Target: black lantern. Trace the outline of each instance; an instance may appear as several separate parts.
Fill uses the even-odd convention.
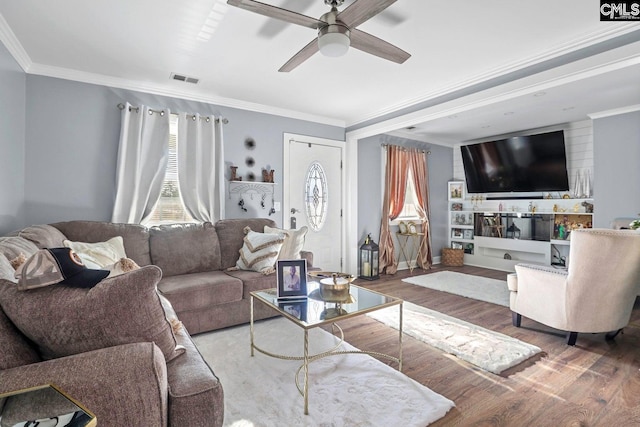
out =
[[[371,238],[370,233],[365,240],[364,244],[360,248],[359,274],[359,278],[369,280],[375,280],[379,278],[378,266],[379,258],[379,247]]]

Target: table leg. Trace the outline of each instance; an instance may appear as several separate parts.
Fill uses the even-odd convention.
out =
[[[250,352],[252,358],[254,355],[254,298],[251,294],[250,299]]]
[[[308,337],[308,331],[306,328],[304,331],[304,392],[304,414],[307,415],[309,414],[308,406],[309,390],[308,377],[309,363],[309,359],[308,344],[309,346]]]

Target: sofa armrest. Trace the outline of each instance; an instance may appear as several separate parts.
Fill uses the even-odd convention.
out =
[[[188,420],[188,426],[197,426],[218,427],[222,426],[224,418],[224,395],[221,383],[199,352],[185,328],[181,327],[175,332],[177,343],[185,347],[185,353],[167,364],[167,370],[169,389],[169,425],[174,426],[186,425],[184,420]]]
[[[139,425],[160,426],[167,426],[168,402],[168,392],[166,366],[163,354],[154,343],[135,343],[111,347],[17,367],[0,371],[0,393],[8,392],[51,383],[56,385],[77,400],[97,417],[98,423],[101,427],[112,427]]]

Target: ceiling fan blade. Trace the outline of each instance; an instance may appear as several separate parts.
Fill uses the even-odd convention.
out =
[[[292,70],[308,59],[313,55],[319,51],[317,39],[313,39],[312,41],[303,48],[284,64],[278,71],[281,72],[288,72]]]
[[[411,55],[403,50],[387,42],[372,35],[356,29],[352,29],[350,34],[351,46],[355,48],[373,55],[401,64],[405,62]]]
[[[314,29],[317,29],[323,22],[317,19],[288,10],[273,6],[253,0],[228,0],[227,4],[272,18]]]
[[[337,15],[336,19],[340,21],[350,28],[354,28],[376,15],[398,0],[357,0]]]
[[[286,22],[278,20],[269,20],[258,30],[258,34],[262,37],[269,39],[273,38],[283,31],[287,26]],[[285,0],[280,7],[289,10],[294,9],[300,12],[305,12],[312,6],[315,0]],[[391,19],[393,20],[396,18],[392,16]]]

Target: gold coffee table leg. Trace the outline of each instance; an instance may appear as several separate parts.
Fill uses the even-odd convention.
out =
[[[304,331],[304,392],[304,414],[307,415],[309,414],[308,405],[309,392],[308,375],[309,368],[308,345],[309,345],[308,338],[308,331],[306,328]]]
[[[250,299],[250,353],[253,358],[254,355],[254,298],[251,294]]]

